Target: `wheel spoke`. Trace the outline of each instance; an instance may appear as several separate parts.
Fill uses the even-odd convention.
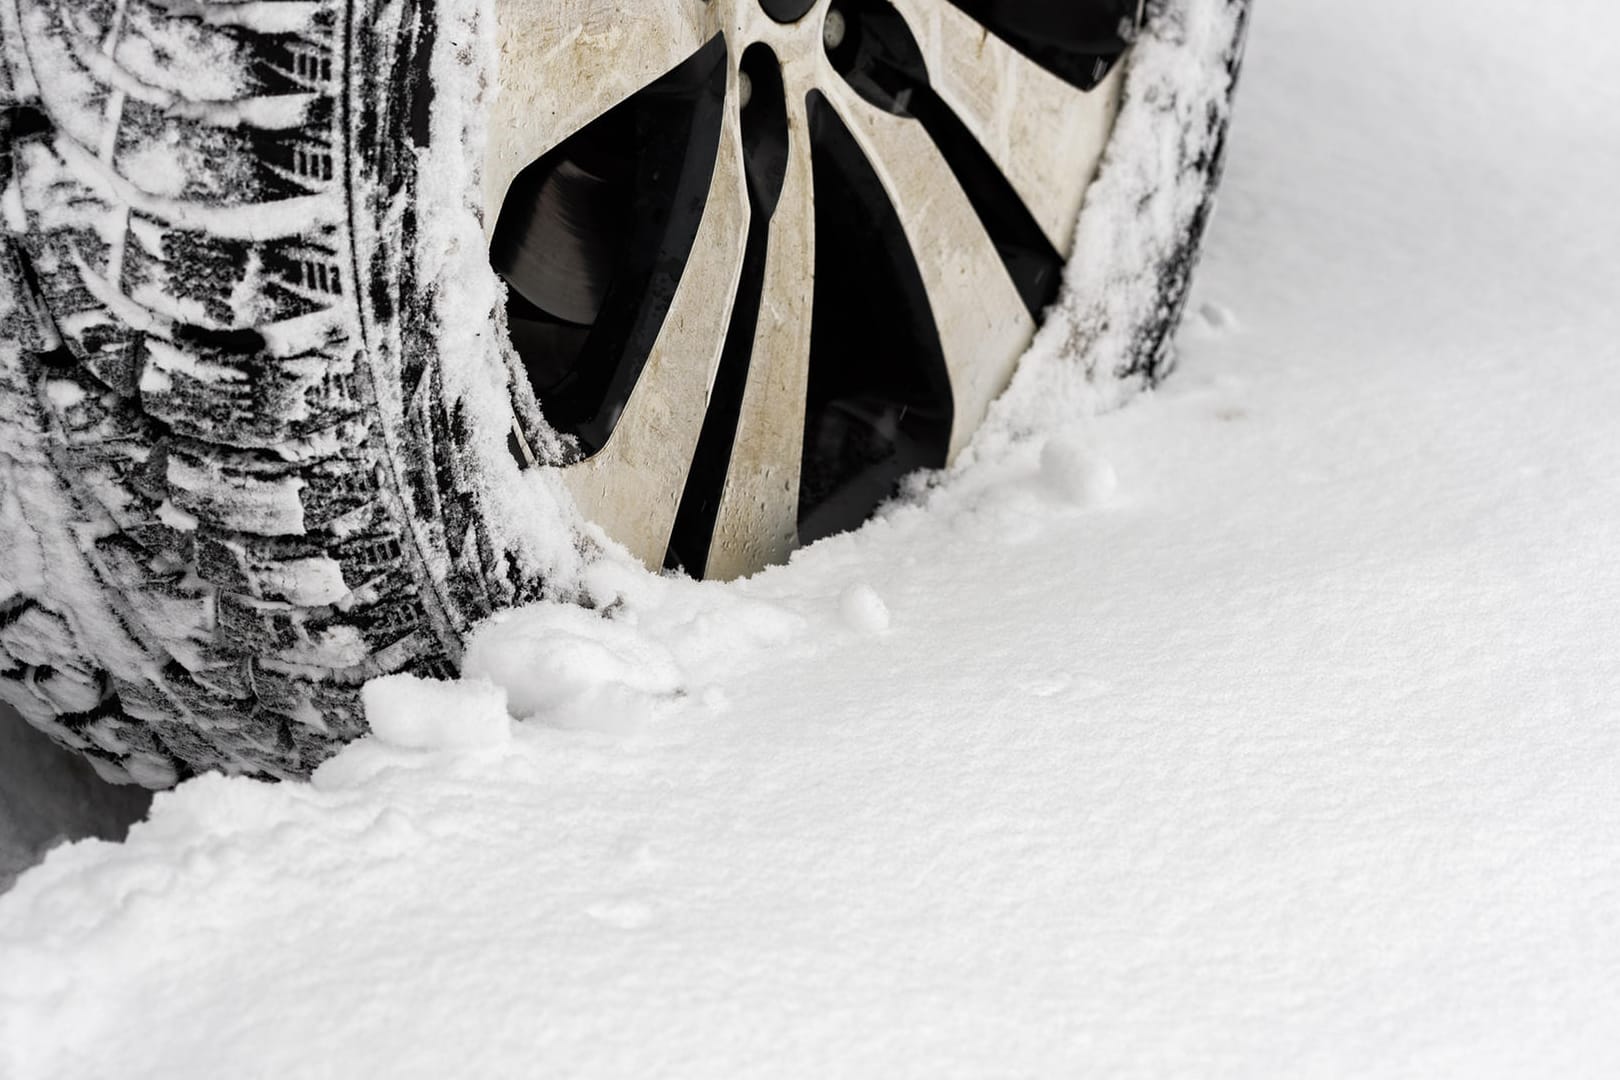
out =
[[[611,436],[599,453],[564,470],[564,477],[584,513],[651,567],[661,566],[702,425],[742,269],[749,216],[734,92],[728,96],[713,176],[696,239],[656,341]]]
[[[1084,192],[1097,168],[1118,107],[1121,76],[1118,67],[1092,91],[1085,93],[1042,67],[986,29],[954,5],[936,0],[890,0],[910,27],[924,53],[931,85],[991,156],[1030,211],[1053,246],[1066,258],[1072,251],[1074,231]]]
[[[484,189],[487,229],[494,228],[495,213],[517,173],[575,132],[692,56],[711,36],[704,27],[702,7],[687,0],[498,0],[496,7],[501,50],[498,93],[489,113],[491,140],[486,157]]]
[[[797,523],[813,303],[813,275],[807,270],[815,265],[815,223],[811,147],[804,99],[787,100],[788,157],[785,182],[770,225],[764,278],[748,376],[704,577],[731,579],[786,560],[797,543]]]
[[[860,144],[890,196],[917,261],[938,330],[950,376],[954,408],[950,446],[951,457],[960,451],[980,424],[992,400],[1004,389],[1019,358],[1033,337],[1035,325],[988,234],[946,162],[919,122],[888,113],[870,104],[830,72],[822,84],[828,99]]]

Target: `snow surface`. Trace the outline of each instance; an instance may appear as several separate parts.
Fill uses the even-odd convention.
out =
[[[511,613],[474,643],[467,684],[414,699],[396,683],[372,688],[384,734],[348,749],[303,786],[203,777],[162,796],[126,843],[61,847],[0,900],[0,1076],[781,1076],[1239,1075],[1610,1076],[1620,1070],[1620,508],[1620,199],[1620,16],[1609,3],[1379,2],[1263,4],[1257,15],[1226,192],[1173,380],[1122,411],[983,442],[972,463],[855,535],[833,538],[752,581],[728,587],[659,578],[598,562],[589,591],[622,598],[603,619],[556,607]],[[1053,365],[1036,365],[1002,413],[1036,409]],[[476,709],[487,735],[462,746],[447,718]],[[493,715],[502,688],[518,724]]]

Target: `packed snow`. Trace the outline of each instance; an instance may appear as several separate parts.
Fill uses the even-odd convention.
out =
[[[126,842],[61,846],[0,899],[0,1076],[970,1076],[1131,1075],[1614,1076],[1620,1069],[1620,435],[1620,122],[1620,16],[1610,3],[1264,3],[1257,12],[1225,193],[1181,344],[1181,370],[1161,389],[1103,416],[1076,415],[1063,368],[1038,350],[969,461],[862,529],[803,550],[790,565],[731,586],[652,576],[608,558],[582,571],[602,611],[542,606],[507,613],[481,630],[459,684],[382,680],[367,689],[374,731],[299,785],[204,776],[160,797]]]

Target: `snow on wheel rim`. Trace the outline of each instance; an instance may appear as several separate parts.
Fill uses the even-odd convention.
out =
[[[1136,0],[499,0],[500,74],[483,179],[491,263],[508,285],[508,329],[549,422],[578,446],[563,476],[584,513],[645,563],[730,579],[784,560],[796,545],[860,524],[910,470],[946,465],[966,444],[1029,344],[1071,253],[1076,220],[1120,107],[1120,58],[1141,19]]]

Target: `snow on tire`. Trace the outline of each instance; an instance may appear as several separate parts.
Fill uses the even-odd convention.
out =
[[[33,581],[0,580],[0,640],[33,642],[31,650],[9,645],[2,693],[38,726],[93,757],[106,775],[162,785],[198,769],[300,776],[365,727],[357,692],[368,677],[397,670],[450,674],[459,658],[459,636],[480,616],[538,592],[489,546],[476,492],[453,454],[455,420],[439,392],[433,347],[405,323],[420,310],[406,248],[361,252],[349,225],[352,214],[397,215],[408,235],[433,6],[358,4],[179,5],[156,0],[85,4],[75,0],[6,0],[5,190],[6,194],[4,382],[6,527],[53,534]],[[397,426],[413,434],[390,442],[380,401],[409,401]],[[397,47],[364,49],[373,33]]]

